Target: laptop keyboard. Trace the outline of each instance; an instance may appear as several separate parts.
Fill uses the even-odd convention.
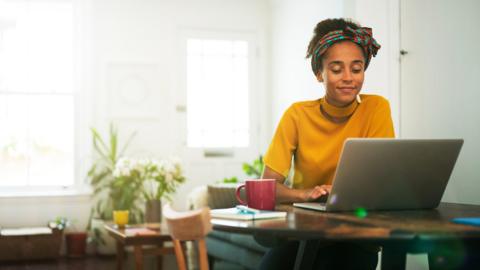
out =
[[[325,211],[326,209],[326,203],[312,202],[306,202],[304,203],[294,203],[293,206],[296,207],[302,208],[315,210],[320,211]]]

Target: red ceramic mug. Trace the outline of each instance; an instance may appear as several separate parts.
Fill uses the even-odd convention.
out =
[[[275,206],[276,180],[274,179],[247,179],[245,183],[237,187],[236,192],[236,198],[241,204],[246,205],[251,208],[262,210],[274,210]],[[245,187],[246,202],[240,198],[240,190]]]

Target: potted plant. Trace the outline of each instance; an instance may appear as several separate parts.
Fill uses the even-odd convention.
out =
[[[67,257],[72,258],[83,258],[86,253],[87,235],[87,231],[80,231],[75,227],[74,222],[68,222],[65,227],[65,233],[66,253]]]
[[[146,159],[134,159],[122,158],[117,162],[114,173],[114,177],[119,181],[124,182],[135,183],[135,187],[140,187],[138,190],[142,192],[145,203],[145,222],[150,223],[159,223],[161,220],[161,199],[171,200],[170,194],[174,193],[179,184],[185,181],[179,159],[173,158],[164,160]]]
[[[78,231],[75,229],[74,222],[65,217],[58,217],[48,223],[50,228],[59,230],[64,232],[66,247],[66,253],[67,257],[72,258],[80,258],[85,256],[86,252],[87,233],[84,231]]]
[[[112,220],[113,211],[122,208],[130,208],[132,203],[136,203],[136,198],[142,196],[136,191],[131,189],[137,187],[129,182],[121,181],[113,176],[114,169],[117,162],[123,154],[135,135],[135,132],[129,137],[123,147],[119,147],[119,138],[117,129],[111,124],[109,130],[109,134],[107,139],[103,139],[99,132],[95,128],[91,128],[93,149],[96,158],[87,174],[93,189],[94,206],[92,208],[88,228],[90,235],[88,241],[96,246],[98,253],[107,254],[111,254],[115,252],[115,242],[107,236],[104,227],[104,221]],[[141,213],[133,211],[134,216],[131,221],[135,221],[141,218]]]
[[[70,226],[71,222],[68,218],[64,217],[57,217],[53,220],[49,221],[48,226],[49,228],[53,229],[57,229],[62,231],[66,228]]]

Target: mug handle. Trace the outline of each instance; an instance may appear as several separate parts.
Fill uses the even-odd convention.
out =
[[[245,188],[245,184],[243,184],[239,186],[236,189],[236,193],[235,193],[237,201],[241,204],[243,205],[247,205],[247,203],[240,198],[240,190],[243,188]]]

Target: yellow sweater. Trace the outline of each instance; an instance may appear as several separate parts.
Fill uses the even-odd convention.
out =
[[[320,111],[320,100],[299,102],[295,103],[288,108],[281,119],[264,159],[265,165],[274,171],[286,177],[290,170],[292,155],[294,159],[294,167],[293,188],[311,188],[316,185],[331,184],[344,141],[348,138],[385,137],[394,137],[394,132],[390,108],[388,101],[382,97],[374,95],[360,95],[362,100],[351,117],[344,123],[334,123],[327,119]]]

